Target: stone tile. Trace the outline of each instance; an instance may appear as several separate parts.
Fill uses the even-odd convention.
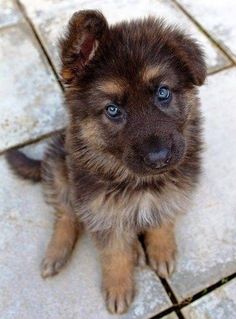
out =
[[[45,59],[41,54],[39,47],[26,24],[22,23],[17,25],[0,30],[0,75],[0,92],[1,106],[0,129],[0,152],[5,149],[38,137],[65,126],[65,114],[62,105],[61,90]]]
[[[0,190],[0,287],[1,294],[0,303],[0,318],[8,319],[13,318],[35,319],[42,318],[52,319],[56,318],[105,319],[121,318],[128,319],[147,319],[171,306],[170,300],[156,275],[148,269],[139,270],[136,275],[138,294],[129,313],[122,316],[113,316],[108,314],[104,306],[102,296],[100,292],[100,271],[97,253],[89,237],[84,237],[77,246],[71,261],[63,272],[54,278],[43,281],[39,274],[39,266],[52,231],[53,221],[53,209],[44,203],[41,186],[17,178],[9,171],[5,159],[1,155],[0,160],[1,183]],[[40,158],[45,144],[40,142],[34,150],[34,146],[24,149],[25,152],[32,155],[36,158]]]
[[[8,0],[0,0],[0,28],[3,27],[5,27],[12,24],[16,24],[18,22],[22,19],[22,15],[15,3],[14,1]]]
[[[194,302],[183,309],[182,311],[186,318],[191,319],[235,319],[236,309],[236,278],[234,280],[228,283],[207,295]]]
[[[58,68],[59,62],[58,56],[57,41],[58,37],[62,34],[65,26],[72,13],[78,10],[85,9],[101,9],[111,24],[122,20],[153,15],[165,18],[169,23],[179,25],[185,30],[199,40],[206,52],[208,66],[210,71],[218,69],[229,64],[227,59],[208,39],[176,6],[173,2],[164,0],[123,0],[116,2],[112,0],[95,0],[91,1],[79,0],[73,0],[69,1],[63,0],[59,2],[58,1],[38,0],[33,2],[30,0],[22,0],[27,12],[34,24],[56,68]]]
[[[161,318],[165,319],[178,319],[177,315],[173,312],[173,313],[170,314]]]
[[[236,13],[236,3],[234,0],[214,1],[214,5],[211,0],[200,0],[196,1],[186,0],[178,0],[179,3],[204,27],[206,31],[210,33],[213,37],[232,57],[236,62],[236,21],[235,17]]]
[[[6,319],[21,317],[25,319],[37,319],[40,313],[40,317],[50,319],[58,318],[103,319],[122,318],[126,319],[137,318],[148,318],[170,306],[170,302],[155,274],[148,270],[143,270],[137,273],[137,277],[139,293],[135,300],[133,305],[128,314],[121,316],[117,316],[109,315],[105,309],[100,289],[100,275],[98,257],[94,248],[91,242],[88,238],[82,238],[74,254],[72,259],[65,270],[55,277],[47,280],[42,280],[39,274],[39,266],[51,232],[49,228],[39,227],[19,220],[18,223],[4,219],[0,223],[0,243],[1,277],[0,286],[2,294],[0,304],[0,317]]]
[[[53,223],[53,208],[47,205],[44,201],[42,188],[40,183],[36,184],[26,180],[22,180],[16,176],[10,171],[4,156],[0,156],[0,165],[1,179],[3,182],[0,187],[0,219],[4,218],[9,221],[14,221],[17,225],[20,220],[21,223],[32,224],[42,227],[51,227]],[[46,142],[42,142],[35,145],[24,148],[23,151],[31,157],[38,159],[42,157],[43,150],[46,146]]]
[[[185,216],[181,217],[177,226],[177,236],[179,251],[177,270],[169,282],[179,301],[190,296],[211,285],[236,271],[236,216],[235,212],[236,208],[236,161],[234,160],[236,155],[235,141],[236,131],[236,110],[231,102],[236,100],[236,92],[234,87],[236,82],[236,68],[233,68],[208,77],[208,83],[201,90],[202,109],[205,120],[205,131],[206,149],[203,160],[204,168],[202,179],[194,201],[194,205]]]

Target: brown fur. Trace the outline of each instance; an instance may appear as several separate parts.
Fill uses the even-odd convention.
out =
[[[151,267],[157,272],[160,277],[167,278],[173,273],[175,265],[176,250],[176,246],[174,234],[173,225],[171,224],[166,224],[158,228],[155,228],[145,231],[144,235],[144,239],[148,261]]]
[[[98,89],[101,90],[102,93],[109,95],[109,94],[112,95],[122,94],[124,90],[124,86],[118,81],[120,80],[111,79],[113,80],[101,81],[98,85]]]
[[[201,138],[201,118],[196,86],[203,84],[206,74],[206,68],[201,50],[194,41],[175,28],[166,26],[162,21],[151,18],[119,24],[109,27],[103,15],[96,11],[82,11],[74,14],[69,23],[67,34],[61,41],[62,76],[66,86],[66,103],[69,116],[69,124],[65,132],[56,137],[48,149],[41,165],[37,164],[37,170],[42,178],[47,199],[55,208],[58,213],[53,236],[42,265],[42,273],[44,277],[57,273],[66,262],[83,227],[90,233],[100,251],[103,277],[102,283],[107,309],[113,313],[122,313],[127,310],[133,298],[135,290],[133,276],[134,265],[140,260],[144,261],[144,255],[137,237],[143,233],[149,265],[161,276],[166,277],[171,274],[174,268],[176,249],[173,226],[176,217],[187,209],[200,172]],[[169,149],[171,156],[165,164],[165,168],[147,165],[144,158],[152,152],[164,147]],[[13,153],[8,159],[19,175],[33,177],[36,171],[32,164],[27,174],[25,169],[28,159],[23,159],[23,165],[19,166],[19,154]],[[169,86],[172,92],[172,98],[167,107],[163,107],[156,98],[156,88],[161,85]],[[105,108],[108,103],[118,104],[123,113],[123,119],[115,122],[106,115]]]
[[[79,229],[77,221],[75,218],[74,214],[68,211],[64,207],[64,209],[61,215],[57,215],[57,219],[54,226],[54,231],[46,252],[45,257],[42,263],[42,271],[41,273],[44,278],[54,275],[59,272],[68,260],[73,250],[73,248],[78,238],[79,233]]]
[[[128,308],[133,299],[134,295],[134,284],[133,279],[134,263],[133,253],[132,249],[128,248],[121,250],[120,247],[117,251],[114,247],[110,251],[106,249],[105,251],[101,253],[102,259],[102,273],[103,275],[102,288],[107,306],[108,310],[112,313],[124,313]]]
[[[13,149],[8,151],[6,156],[9,164],[16,175],[20,175],[21,178],[30,179],[35,182],[41,181],[41,161],[39,160],[30,159],[22,153],[15,149]]]

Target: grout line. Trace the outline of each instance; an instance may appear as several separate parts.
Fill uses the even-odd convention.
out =
[[[235,273],[223,278],[214,284],[202,290],[191,297],[186,299],[179,303],[179,309],[181,309],[186,306],[195,301],[207,295],[218,288],[222,287],[223,286],[227,283],[236,278],[236,273]]]
[[[207,76],[211,76],[223,71],[226,70],[233,68],[235,68],[235,65],[231,64],[230,65],[220,68],[216,70],[214,70],[208,73]]]
[[[228,58],[231,63],[231,64],[235,65],[236,64],[232,57],[230,55],[220,44],[208,31],[204,29],[204,27],[181,5],[178,1],[179,0],[170,0],[174,3],[175,3],[178,8],[194,23],[201,31],[205,36],[209,38],[214,45]]]
[[[59,76],[54,66],[46,49],[43,44],[37,31],[33,23],[29,17],[28,16],[24,6],[20,1],[21,0],[15,0],[16,3],[23,16],[30,27],[43,53],[48,63],[51,68],[54,75],[60,87],[61,87],[62,91],[64,91],[64,88]]]
[[[207,295],[217,289],[223,286],[227,283],[236,278],[236,273],[235,273],[223,278],[214,284],[206,288],[195,294],[191,297],[187,298],[180,302],[179,303],[171,287],[167,281],[167,280],[163,279],[159,277],[160,280],[163,286],[173,305],[169,308],[150,318],[151,319],[159,319],[173,312],[175,312],[178,318],[181,319],[185,319],[181,311],[181,309],[187,306],[193,302]]]
[[[21,3],[20,0],[15,0],[16,5],[20,11],[23,17],[30,28],[34,36],[43,55],[43,58],[45,58],[50,67],[53,74],[54,74],[55,78],[59,85],[63,92],[64,88],[59,76],[51,60],[49,55],[46,50],[32,22],[28,16],[24,7]],[[35,143],[39,142],[44,139],[49,138],[63,130],[65,129],[63,128],[62,128],[39,136],[20,143],[16,144],[13,146],[8,147],[0,152],[0,156],[4,155],[8,150],[18,148],[24,147]],[[4,28],[8,28],[18,24],[18,23],[23,21],[21,20],[16,23],[2,27],[1,30]]]
[[[167,281],[168,280],[159,277],[160,280],[173,305],[174,311],[175,309],[176,314],[179,319],[184,319],[184,317],[181,312],[178,305],[178,301],[177,298],[174,293],[171,287]],[[155,316],[153,319],[155,318],[156,319]]]
[[[162,284],[166,292],[169,297],[171,302],[172,302],[172,306],[165,310],[150,318],[151,319],[159,319],[164,317],[169,314],[173,312],[175,312],[176,315],[178,319],[185,319],[181,311],[179,306],[178,301],[174,293],[166,279],[160,278],[158,275],[158,277]]]
[[[167,315],[174,311],[179,319],[184,319],[184,318],[181,312],[178,307],[178,302],[176,297],[170,286],[166,280],[161,278],[158,275],[158,277],[161,282],[161,283],[165,290],[167,295],[168,295],[170,300],[172,304],[170,307],[159,313],[150,318],[151,319],[157,319],[162,318]],[[139,240],[142,246],[145,253],[146,259],[147,261],[148,259],[146,252],[144,240],[144,235],[140,235],[139,238]]]
[[[15,27],[19,24],[22,23],[22,19],[19,19],[18,21],[11,23],[0,26],[0,32],[5,31],[7,29],[9,29]]]
[[[8,147],[0,152],[0,156],[4,155],[8,150],[13,149],[18,149],[24,147],[29,146],[35,143],[37,143],[45,139],[50,138],[59,133],[63,131],[66,128],[63,128],[41,135],[40,136],[26,141],[21,143],[19,143],[13,146]]]
[[[169,308],[150,318],[151,319],[160,319],[174,312],[175,306],[174,308],[173,306]]]

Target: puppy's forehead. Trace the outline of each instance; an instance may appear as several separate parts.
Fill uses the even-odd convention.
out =
[[[164,63],[151,64],[144,67],[143,68],[141,75],[141,79],[145,86],[146,85],[147,85],[154,82],[156,85],[161,84],[159,83],[165,84],[173,88],[177,86],[179,81],[179,80],[178,76],[174,70],[168,62],[162,62]]]
[[[99,90],[109,94],[120,94],[125,90],[146,87],[151,85],[158,85],[162,83],[175,88],[180,77],[176,69],[174,61],[175,57],[173,48],[166,44],[169,32],[167,28],[165,31],[159,23],[154,23],[150,25],[147,23],[142,24],[137,23],[135,24],[123,24],[112,29],[110,41],[106,43],[104,51],[103,64],[101,66],[102,71],[97,73],[100,80]],[[99,74],[103,74],[103,79]]]
[[[110,95],[119,95],[123,94],[125,87],[125,83],[123,80],[122,82],[120,78],[109,78],[99,81],[99,82],[97,86],[97,89],[103,93]]]
[[[130,89],[134,89],[135,88],[140,89],[143,87],[149,87],[154,81],[156,85],[159,83],[163,83],[172,87],[174,86],[177,80],[175,74],[171,70],[168,65],[160,64],[150,64],[139,68],[137,67],[135,76],[127,77],[127,73],[122,76],[122,74],[114,76],[113,74],[108,75],[108,77],[97,82],[97,89],[105,94],[112,95],[122,95],[126,91]]]
[[[142,76],[142,79],[144,83],[147,83],[154,79],[158,77],[162,74],[162,70],[161,66],[155,65],[149,65],[143,68]]]

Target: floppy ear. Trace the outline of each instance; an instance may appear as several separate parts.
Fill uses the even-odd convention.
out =
[[[182,32],[178,32],[175,37],[174,42],[174,49],[175,53],[179,60],[179,65],[186,73],[190,82],[194,85],[201,86],[204,82],[207,75],[207,68],[204,54],[197,42],[191,38],[186,36]]]
[[[61,60],[62,64],[61,75],[65,83],[69,83],[75,78],[76,74],[84,69],[85,65],[89,63],[94,56],[96,51],[108,32],[108,25],[106,20],[103,15],[99,11],[91,10],[85,10],[74,13],[69,22],[66,34],[64,38],[60,40],[61,54]]]

